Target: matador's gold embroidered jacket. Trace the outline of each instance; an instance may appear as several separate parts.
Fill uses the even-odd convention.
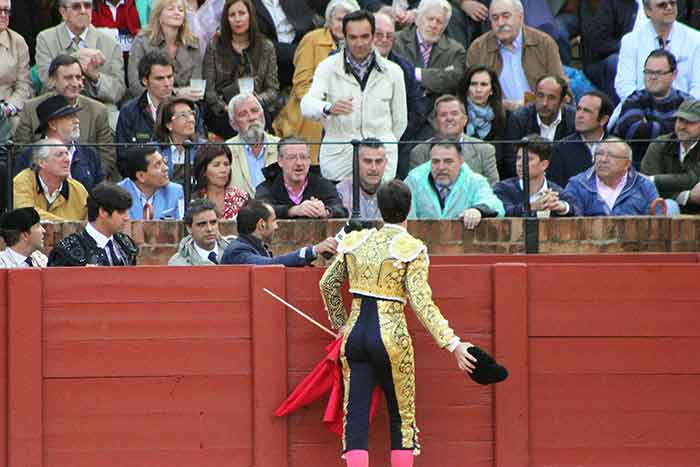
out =
[[[349,278],[350,292],[388,301],[388,306],[379,308],[388,313],[403,313],[403,305],[408,300],[421,323],[432,335],[439,347],[445,347],[454,336],[454,332],[432,300],[432,292],[428,282],[428,272],[429,260],[425,245],[400,226],[388,224],[379,230],[373,229],[352,232],[338,245],[338,254],[321,279],[320,286],[323,299],[332,326],[337,329],[344,325],[348,320],[343,304],[340,290],[345,277]]]

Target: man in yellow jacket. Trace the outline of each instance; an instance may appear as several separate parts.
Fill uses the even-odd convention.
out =
[[[23,170],[13,180],[14,208],[29,207],[34,207],[39,214],[42,221],[50,220],[57,221],[71,220],[82,221],[86,219],[87,213],[86,203],[88,195],[87,191],[80,182],[70,178],[70,155],[67,147],[63,146],[61,142],[55,139],[45,139],[38,142],[39,146],[34,151],[34,167]]]

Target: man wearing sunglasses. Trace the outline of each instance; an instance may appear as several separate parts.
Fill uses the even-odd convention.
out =
[[[643,0],[644,11],[650,20],[639,26],[622,38],[617,73],[615,79],[615,89],[622,102],[636,90],[645,89],[644,64],[651,51],[660,48],[667,50],[673,54],[678,62],[677,75],[672,86],[695,97],[700,99],[700,32],[693,29],[677,21],[678,11],[677,0]]]
[[[83,93],[106,104],[110,111],[112,128],[116,127],[116,105],[122,98],[125,92],[124,65],[121,48],[115,39],[97,30],[91,25],[92,0],[59,0],[59,12],[64,20],[61,24],[43,31],[37,36],[36,55],[37,72],[44,91],[48,90],[48,68],[53,58],[60,54],[71,54],[79,59],[85,78],[85,88]]]

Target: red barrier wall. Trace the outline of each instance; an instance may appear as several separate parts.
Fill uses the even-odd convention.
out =
[[[213,466],[299,467],[342,466],[339,440],[320,426],[324,400],[283,419],[271,415],[292,387],[320,360],[330,339],[261,291],[266,286],[325,323],[318,287],[321,269],[222,267],[188,268],[139,267],[129,269],[103,268],[0,271],[0,387],[0,418],[0,453],[10,467]],[[408,317],[417,351],[417,414],[423,451],[415,466],[695,466],[700,456],[700,364],[696,356],[700,350],[700,295],[696,285],[700,265],[664,263],[651,264],[432,264],[431,277],[435,299],[459,334],[488,349],[509,367],[510,380],[495,387],[480,387],[457,371],[453,356],[437,348],[409,310]],[[373,465],[388,465],[388,426],[383,404],[372,429],[371,446]]]

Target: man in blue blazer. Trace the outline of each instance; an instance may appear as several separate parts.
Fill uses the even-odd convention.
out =
[[[280,264],[285,266],[296,267],[308,265],[321,254],[333,255],[336,251],[337,242],[332,236],[315,245],[303,247],[285,255],[274,257],[266,244],[272,240],[274,232],[277,228],[277,220],[274,210],[269,204],[256,200],[252,200],[242,207],[237,216],[238,238],[227,247],[221,260],[221,264],[242,264],[263,265]]]
[[[156,145],[131,146],[126,153],[126,171],[128,177],[118,184],[132,194],[133,202],[129,212],[130,219],[135,220],[181,219],[184,211],[184,196],[182,186],[169,181],[168,168]]]

